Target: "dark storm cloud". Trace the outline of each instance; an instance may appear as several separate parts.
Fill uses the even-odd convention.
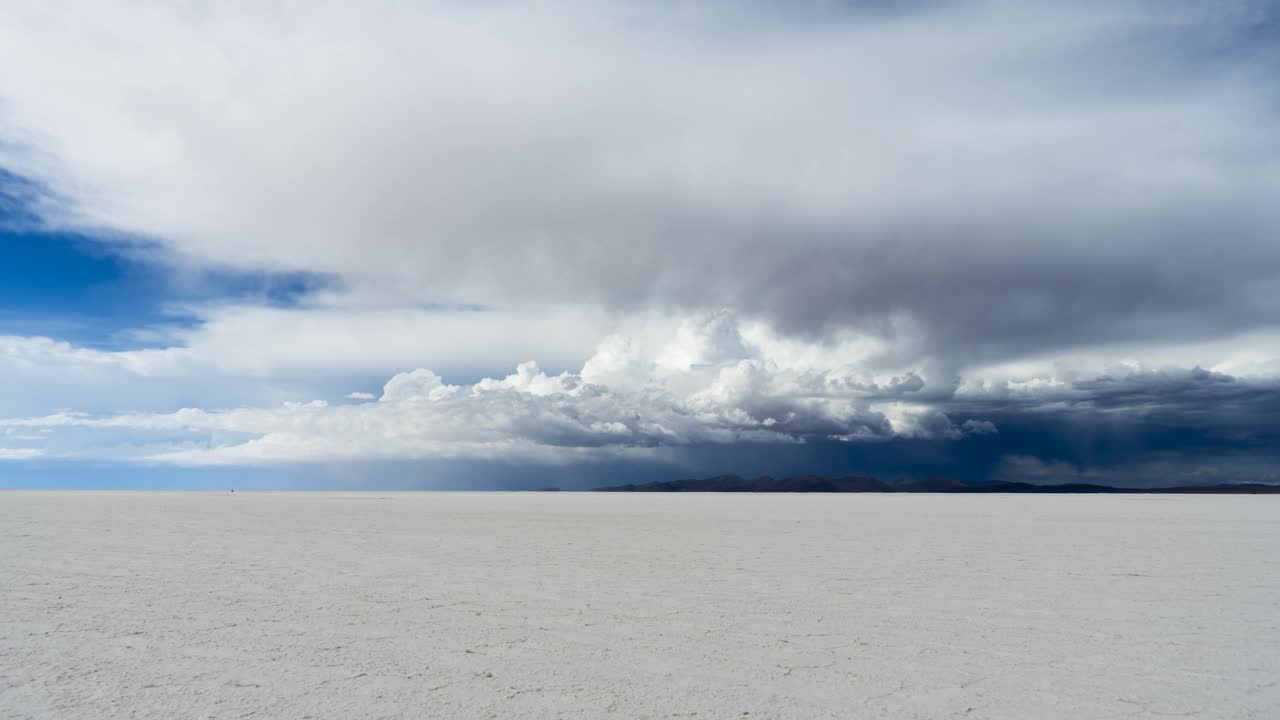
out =
[[[848,443],[812,438],[803,445],[698,446],[681,451],[678,467],[646,467],[650,480],[698,477],[731,472],[745,476],[813,473],[831,475],[868,474],[891,480],[944,476],[969,482],[1012,481],[1048,484],[1085,482],[1126,487],[1162,487],[1178,485],[1254,482],[1280,483],[1280,382],[1242,379],[1196,369],[1084,380],[1061,392],[1014,400],[995,398],[959,401],[940,406],[954,425],[981,417],[999,432],[966,434],[962,440],[936,433],[928,437],[888,437],[876,442]]]
[[[1032,416],[1040,414],[1054,417],[1060,422],[1084,426],[1092,425],[1105,426],[1109,433],[1116,430],[1116,425],[1130,424],[1151,433],[1194,429],[1209,437],[1232,442],[1262,444],[1280,442],[1280,380],[1239,378],[1194,367],[1189,370],[1135,371],[1129,374],[1074,381],[1066,388],[1039,392],[1016,398],[993,396],[961,399],[947,406],[948,412],[970,414],[980,417]]]
[[[1071,482],[1090,481],[1133,486],[1154,486],[1203,482],[1280,482],[1280,380],[1243,378],[1198,369],[1131,373],[1074,382],[1068,388],[1016,398],[987,397],[958,400],[944,407],[953,420],[973,415],[991,421],[1000,429],[998,435],[968,438],[945,449],[941,468],[969,479],[1018,479],[1031,482]]]

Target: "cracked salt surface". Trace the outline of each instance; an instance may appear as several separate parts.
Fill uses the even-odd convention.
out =
[[[0,496],[0,718],[660,718],[1278,718],[1280,712],[1280,496],[1064,496],[334,493],[2,492]]]

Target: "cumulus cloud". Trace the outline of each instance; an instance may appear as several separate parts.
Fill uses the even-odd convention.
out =
[[[1274,448],[1280,447],[1280,380],[1270,377],[1242,377],[1196,368],[1153,367],[1130,361],[1094,375],[1075,367],[1052,369],[972,368],[961,380],[908,368],[875,374],[855,360],[863,349],[857,342],[824,355],[821,342],[805,351],[795,340],[779,338],[722,310],[669,323],[669,335],[643,339],[609,334],[577,371],[549,372],[528,361],[506,375],[455,383],[426,368],[395,373],[379,393],[350,393],[358,403],[315,401],[114,413],[61,412],[0,420],[6,439],[42,437],[42,451],[16,450],[8,459],[97,459],[185,465],[254,465],[346,461],[502,460],[555,468],[570,463],[646,462],[723,472],[721,448],[789,473],[840,447],[894,477],[914,467],[919,475],[960,467],[969,478],[1159,486],[1187,482],[1257,481],[1274,477]]]
[[[28,414],[69,407],[94,412],[171,409],[182,404],[208,405],[277,403],[303,396],[337,398],[356,387],[379,383],[405,367],[430,367],[453,377],[478,377],[503,371],[533,356],[552,369],[579,367],[601,337],[620,326],[597,309],[579,307],[542,308],[538,310],[336,306],[317,298],[300,307],[288,308],[225,304],[185,307],[190,325],[147,332],[149,348],[106,350],[46,337],[0,335],[0,416]],[[643,337],[647,331],[642,318],[627,328]]]
[[[187,436],[173,449],[139,455],[134,459],[189,464],[245,464],[346,459],[500,458],[558,462],[591,457],[660,456],[663,448],[728,443],[799,443],[811,440],[869,441],[903,437],[958,437],[983,426],[970,421],[957,428],[939,409],[896,401],[920,390],[919,376],[873,379],[844,366],[824,369],[784,367],[742,339],[732,314],[717,312],[681,324],[670,341],[654,347],[639,347],[620,335],[606,338],[580,372],[546,373],[535,362],[525,362],[504,378],[485,378],[471,384],[451,384],[427,368],[399,373],[387,381],[375,402],[331,406],[323,401],[223,410],[186,409],[170,413],[132,413],[98,416],[75,412],[0,421],[8,429],[32,427],[83,430],[127,429],[141,432],[216,434],[224,441],[197,445]],[[356,400],[374,399],[370,393],[352,393]]]

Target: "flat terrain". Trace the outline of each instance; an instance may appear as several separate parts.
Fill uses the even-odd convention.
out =
[[[944,718],[1280,718],[1280,496],[1064,496],[333,493],[0,492],[0,718]]]

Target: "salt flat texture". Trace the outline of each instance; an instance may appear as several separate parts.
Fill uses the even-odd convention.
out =
[[[1280,718],[1280,498],[1257,496],[622,495],[616,494],[0,492],[0,718],[658,718]]]

